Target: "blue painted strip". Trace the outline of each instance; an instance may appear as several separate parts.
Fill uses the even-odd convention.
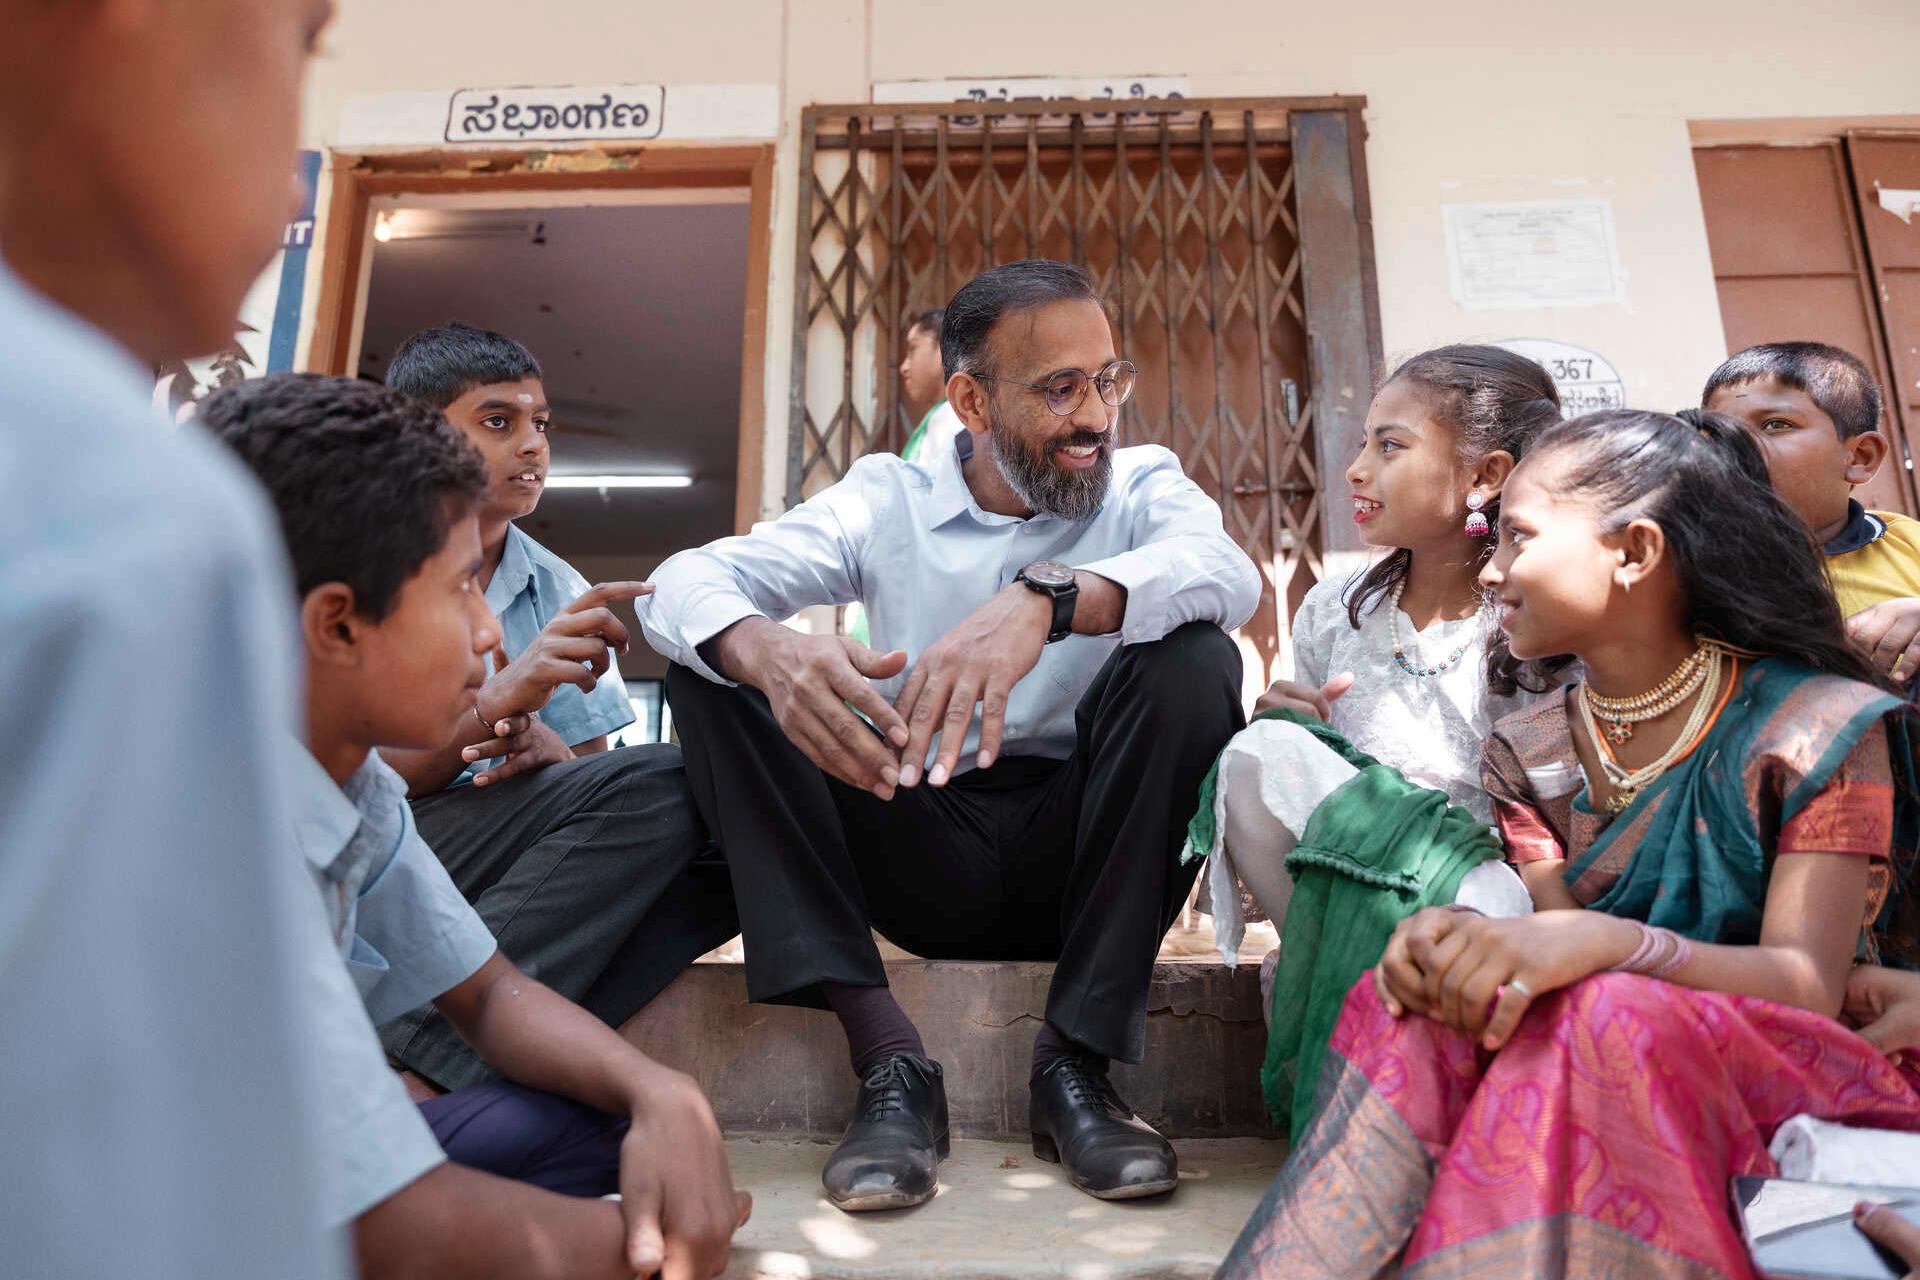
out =
[[[278,295],[271,330],[267,367],[267,373],[287,372],[293,368],[295,346],[300,325],[308,260],[315,223],[317,182],[322,158],[321,152],[304,150],[298,153],[298,169],[305,195],[299,219],[288,225],[283,237],[283,253]]]

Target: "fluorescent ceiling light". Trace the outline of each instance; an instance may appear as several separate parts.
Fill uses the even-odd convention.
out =
[[[546,489],[677,489],[692,485],[693,477],[687,474],[586,474],[548,475]]]

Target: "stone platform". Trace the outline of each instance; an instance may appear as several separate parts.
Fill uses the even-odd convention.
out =
[[[726,1134],[838,1140],[848,1121],[856,1088],[837,1023],[827,1012],[747,1004],[743,966],[733,962],[696,964],[621,1031],[654,1057],[694,1076],[707,1091]],[[1141,1066],[1116,1065],[1112,1077],[1130,1104],[1170,1138],[1226,1138],[1273,1135],[1259,1094],[1258,1073],[1266,1042],[1255,962],[1228,969],[1214,959],[1162,959],[1156,966],[1147,1015],[1147,1055]],[[1043,1016],[1051,964],[1018,962],[960,962],[901,959],[887,963],[892,988],[944,1068],[955,1137],[1025,1141],[1027,1134],[1027,1080],[1031,1042]]]

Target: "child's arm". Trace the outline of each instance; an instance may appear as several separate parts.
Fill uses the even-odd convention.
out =
[[[513,1081],[580,1101],[610,1114],[631,1116],[631,1128],[621,1150],[621,1188],[629,1247],[636,1255],[664,1237],[667,1253],[695,1260],[700,1275],[717,1274],[739,1217],[720,1132],[704,1094],[690,1078],[657,1064],[596,1018],[523,973],[497,951],[476,973],[435,1000],[436,1008],[488,1064]]]
[[[560,1195],[521,1182],[446,1162],[436,1167],[364,1213],[353,1222],[357,1274],[367,1280],[630,1280],[636,1273],[626,1257],[622,1207],[603,1200]]]

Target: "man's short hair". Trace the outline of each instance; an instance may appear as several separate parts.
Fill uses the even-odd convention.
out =
[[[976,275],[955,294],[944,310],[940,339],[944,375],[949,379],[957,372],[988,373],[987,340],[993,325],[1007,312],[1023,310],[1062,300],[1100,301],[1090,275],[1080,267],[1054,259],[1026,259],[996,267]]]
[[[539,362],[523,344],[498,333],[455,321],[444,326],[419,331],[404,341],[391,359],[385,381],[388,386],[417,397],[442,410],[473,387],[544,377]]]
[[[932,308],[915,314],[912,318],[907,331],[909,335],[915,332],[925,332],[933,338],[937,348],[940,342],[945,312],[945,308]]]
[[[1845,440],[1879,428],[1882,414],[1882,393],[1865,363],[1845,349],[1809,340],[1753,345],[1731,357],[1712,373],[1701,396],[1703,406],[1720,390],[1770,377],[1808,395],[1833,421],[1840,437]]]
[[[259,477],[276,507],[301,596],[326,582],[343,582],[353,590],[356,612],[377,622],[388,614],[405,582],[444,547],[451,525],[469,512],[488,482],[481,456],[437,409],[418,399],[368,381],[312,374],[282,374],[236,384],[209,395],[199,406],[199,418]]]

